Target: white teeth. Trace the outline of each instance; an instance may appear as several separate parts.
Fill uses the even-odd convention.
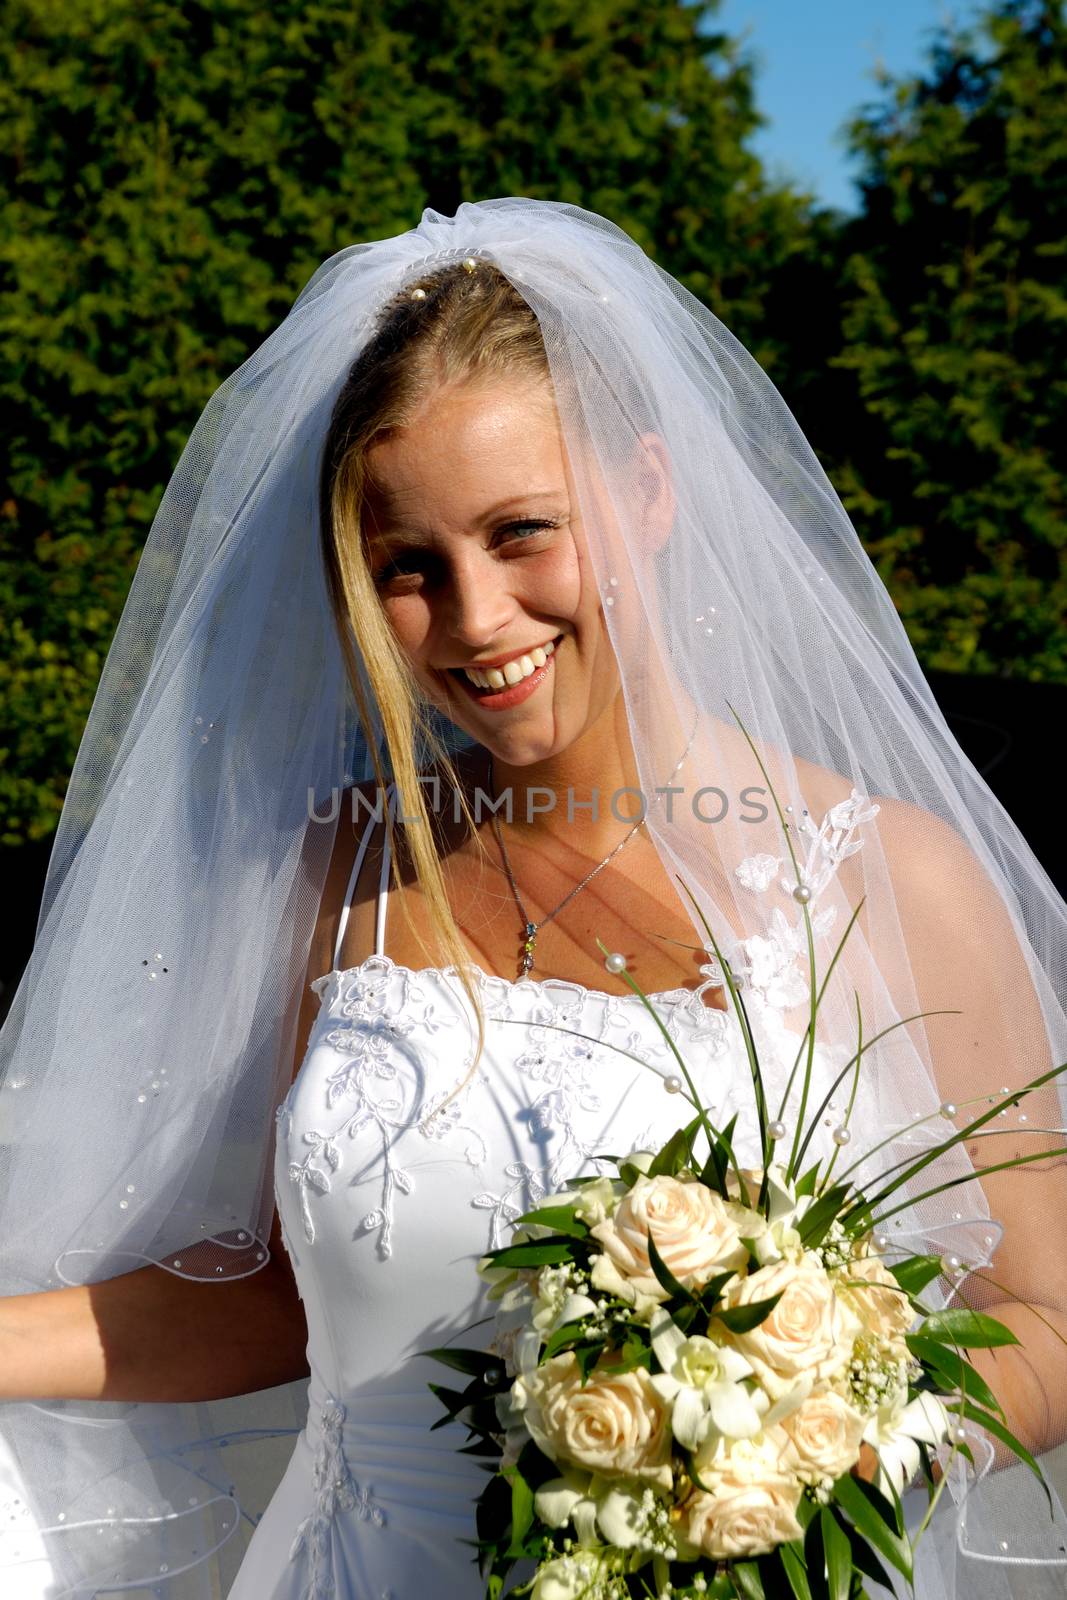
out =
[[[497,690],[516,684],[544,665],[554,651],[554,642],[550,641],[544,647],[536,647],[528,653],[506,663],[503,668],[464,668],[465,675],[477,687],[484,689],[489,688]]]

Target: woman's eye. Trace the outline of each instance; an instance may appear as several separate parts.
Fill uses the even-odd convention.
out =
[[[423,575],[428,559],[423,555],[413,553],[408,555],[398,557],[385,563],[373,573],[373,581],[376,588],[394,587],[410,588]]]
[[[542,531],[554,529],[558,524],[551,520],[536,520],[534,521],[509,524],[499,530],[500,536],[505,539],[513,535],[521,542]]]
[[[405,592],[418,586],[423,582],[433,582],[444,577],[444,566],[439,556],[432,550],[414,549],[386,561],[373,572],[373,583],[378,590],[387,589],[392,593]],[[560,525],[556,520],[539,519],[533,521],[510,523],[496,530],[493,542],[494,549],[501,544],[522,543],[535,538],[537,534],[553,530]]]

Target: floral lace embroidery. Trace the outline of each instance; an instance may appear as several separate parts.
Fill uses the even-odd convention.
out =
[[[505,1224],[516,1221],[525,1211],[533,1209],[543,1201],[547,1192],[533,1168],[521,1161],[505,1165],[505,1176],[515,1180],[502,1196],[484,1190],[471,1200],[472,1207],[491,1211],[489,1249],[496,1249],[506,1243]]]
[[[678,1071],[671,1043],[690,1063],[698,1053],[708,1099],[724,1122],[733,1106],[743,1109],[749,1074],[715,1070],[735,1053],[740,1043],[733,1013],[706,1004],[707,991],[725,984],[720,963],[708,949],[699,987],[652,995],[664,1033],[648,1028],[631,995],[608,995],[557,979],[508,981],[482,973],[480,983],[488,1020],[516,1026],[514,1065],[531,1087],[523,1116],[540,1158],[540,1170],[518,1159],[504,1167],[501,1185],[482,1188],[469,1203],[487,1213],[491,1249],[503,1242],[508,1224],[581,1169],[605,1170],[602,1123],[612,1066],[628,1070],[627,1052],[664,1077]],[[413,1173],[397,1157],[401,1135],[414,1133],[430,1143],[459,1144],[468,1166],[479,1170],[488,1161],[488,1146],[469,1109],[472,1097],[492,1088],[484,1071],[451,1093],[467,1077],[471,1056],[461,1057],[455,1082],[414,1103],[405,1105],[403,1063],[411,1036],[460,1029],[466,1042],[469,1019],[452,969],[417,972],[374,955],[357,967],[329,972],[312,985],[326,1010],[328,1029],[321,1038],[339,1058],[326,1079],[324,1111],[352,1108],[337,1126],[302,1129],[303,1155],[288,1161],[288,1177],[297,1187],[305,1237],[315,1243],[314,1196],[327,1196],[344,1161],[345,1142],[370,1129],[380,1152],[383,1172],[379,1200],[358,1223],[363,1233],[375,1233],[380,1257],[391,1257],[396,1199],[414,1193]],[[777,905],[768,914],[763,931],[740,941],[735,973],[754,1001],[750,1022],[763,1017],[781,1033],[783,1011],[808,999],[808,982],[799,964],[808,951],[802,913],[794,900],[790,858],[760,851],[734,867],[740,883],[754,893],[765,893],[777,882],[794,917]],[[845,857],[861,847],[854,831],[879,811],[855,789],[816,826],[805,810],[794,835],[805,847],[800,876],[811,891],[809,913],[816,935],[833,925],[835,907],[812,908]],[[294,1082],[277,1112],[280,1139],[291,1137]],[[606,1138],[637,1146],[633,1132],[610,1132]],[[643,1142],[656,1138],[650,1124]]]
[[[406,1111],[401,1094],[391,1092],[400,1082],[394,1055],[415,1028],[435,1033],[442,1028],[455,1026],[459,1019],[430,1002],[416,975],[386,962],[386,958],[374,958],[349,974],[330,974],[315,983],[321,995],[327,981],[346,980],[339,1009],[343,1023],[327,1032],[323,1040],[343,1058],[326,1081],[326,1110],[348,1100],[356,1102],[351,1114],[329,1133],[315,1128],[304,1130],[301,1141],[308,1148],[302,1160],[289,1162],[289,1178],[298,1188],[305,1235],[310,1244],[316,1240],[310,1193],[330,1194],[333,1175],[343,1166],[342,1138],[354,1139],[368,1124],[376,1129],[383,1166],[380,1201],[359,1222],[363,1232],[377,1232],[377,1248],[382,1259],[391,1256],[395,1195],[410,1195],[415,1187],[412,1175],[395,1158],[397,1135],[415,1124],[426,1139],[442,1139],[461,1132],[468,1136],[466,1158],[472,1166],[485,1160],[485,1143],[478,1131],[461,1120],[473,1083],[442,1108],[447,1092],[425,1107]],[[399,974],[402,989],[396,1005],[390,1004],[386,986],[393,974]],[[283,1123],[285,1138],[291,1132],[291,1117]]]
[[[791,921],[779,906],[770,911],[766,935],[752,935],[740,943],[744,954],[740,973],[765,1004],[781,1011],[809,1000],[809,982],[797,963],[807,953],[807,941],[802,910]],[[812,913],[812,907],[836,873],[840,862],[860,848],[862,841],[852,837],[859,825],[874,818],[880,809],[853,787],[848,797],[829,809],[818,829],[805,809],[794,830],[806,843],[806,852],[800,866],[800,881],[810,889],[809,912],[813,933],[817,936],[829,930],[836,917],[836,907],[828,906]],[[758,894],[768,891],[780,866],[788,866],[788,876],[779,877],[777,885],[795,906],[792,896],[796,886],[790,857],[760,852],[741,861],[733,870],[744,887]]]
[[[338,1511],[355,1511],[359,1518],[381,1528],[386,1525],[386,1514],[374,1501],[372,1491],[359,1485],[353,1477],[343,1452],[342,1427],[346,1414],[345,1406],[328,1392],[320,1416],[320,1438],[313,1462],[313,1482],[316,1506],[298,1525],[289,1553],[290,1561],[305,1553],[308,1559],[308,1576],[300,1600],[333,1600],[335,1592],[329,1546],[333,1520]]]

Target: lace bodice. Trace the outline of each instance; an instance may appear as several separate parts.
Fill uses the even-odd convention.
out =
[[[441,1411],[427,1385],[443,1381],[444,1369],[419,1353],[450,1342],[469,1343],[468,1328],[487,1312],[475,1266],[480,1255],[508,1239],[509,1223],[574,1175],[610,1170],[604,1157],[658,1145],[690,1116],[673,1051],[680,1051],[719,1127],[738,1112],[737,1149],[743,1165],[759,1158],[749,1059],[736,1016],[704,1003],[723,974],[709,961],[700,988],[651,995],[652,1012],[630,991],[614,995],[559,980],[477,978],[486,1021],[484,1052],[470,1075],[476,1036],[473,1012],[454,969],[410,970],[384,955],[384,894],[379,895],[378,951],[356,966],[332,969],[312,983],[320,1005],[302,1065],[276,1112],[275,1188],[283,1239],[293,1265],[308,1322],[309,1420],[284,1482],[253,1540],[230,1600],[382,1600],[431,1593],[439,1600],[476,1600],[482,1589],[463,1538],[473,1538],[472,1505],[485,1479],[472,1459],[455,1453],[465,1434],[455,1424],[430,1432]],[[770,1105],[778,1107],[800,1040],[783,1025],[782,1007],[796,1002],[791,945],[772,931],[747,950],[746,1006],[760,1052]],[[833,1071],[821,1048],[816,1050],[812,1106],[829,1092]],[[831,1149],[832,1107],[813,1139],[813,1155]],[[754,893],[768,862],[752,859]]]

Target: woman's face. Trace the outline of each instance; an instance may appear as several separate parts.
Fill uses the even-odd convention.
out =
[[[532,382],[467,384],[436,391],[411,427],[397,431],[370,449],[366,523],[371,571],[387,618],[425,693],[443,712],[501,760],[520,767],[547,759],[568,747],[605,711],[619,690],[618,673],[590,563],[556,413],[547,388]]]

